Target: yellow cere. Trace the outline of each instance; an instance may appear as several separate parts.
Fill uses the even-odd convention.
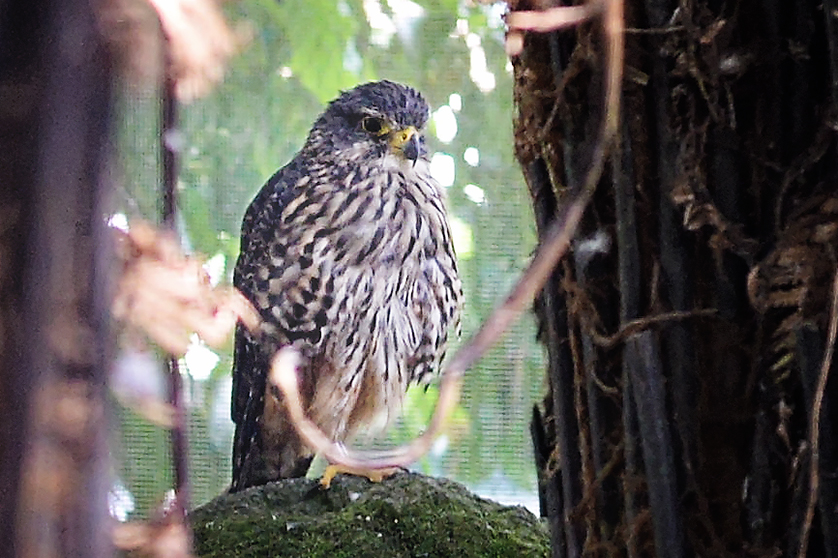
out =
[[[391,145],[396,148],[402,148],[412,137],[417,131],[415,127],[411,126],[407,126],[409,127],[397,131],[392,134],[390,140]]]

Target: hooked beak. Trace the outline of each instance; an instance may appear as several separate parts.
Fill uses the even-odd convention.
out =
[[[414,126],[409,127],[396,131],[391,134],[390,143],[393,148],[402,152],[404,156],[415,164],[419,157],[424,155],[424,148],[420,141],[420,135]]]

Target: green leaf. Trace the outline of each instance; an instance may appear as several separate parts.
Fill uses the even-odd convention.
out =
[[[320,101],[325,103],[333,98],[342,90],[352,87],[358,80],[358,75],[346,70],[345,59],[352,40],[360,24],[353,16],[363,15],[354,13],[345,2],[338,0],[311,2],[304,0],[285,0],[280,3],[281,23],[288,40],[293,46],[291,58],[287,64],[298,78]]]

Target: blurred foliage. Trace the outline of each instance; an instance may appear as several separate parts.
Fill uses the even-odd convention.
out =
[[[428,130],[429,149],[450,155],[456,162],[454,183],[449,189],[449,205],[463,238],[470,238],[472,248],[463,252],[460,263],[466,298],[463,340],[468,339],[512,285],[527,261],[535,241],[528,196],[512,153],[512,89],[510,69],[503,50],[500,5],[467,6],[457,0],[422,1],[422,15],[415,17],[418,6],[407,0],[392,1],[358,0],[244,0],[227,5],[230,21],[250,28],[253,38],[228,70],[227,78],[210,97],[181,108],[183,143],[179,188],[182,216],[180,227],[187,248],[208,257],[221,254],[226,264],[224,281],[230,281],[238,247],[239,228],[244,209],[266,179],[295,154],[325,102],[356,83],[385,78],[410,84],[423,92],[434,110],[450,102],[457,122],[457,135],[446,145],[436,139],[433,121]],[[535,476],[528,433],[531,406],[541,392],[543,373],[541,347],[536,343],[532,318],[528,315],[467,376],[462,401],[444,439],[418,467],[429,473],[450,477],[484,493],[503,484],[535,499]],[[231,343],[207,378],[189,381],[191,472],[194,504],[203,502],[223,491],[228,481],[232,425],[229,418]],[[159,149],[157,143],[158,104],[154,90],[124,95],[120,134],[123,176],[116,209],[132,217],[156,220]],[[170,483],[167,436],[127,411],[120,413],[123,432],[117,457],[122,481],[137,499],[137,512],[144,513],[161,498]],[[402,442],[418,434],[432,412],[436,390],[411,389],[404,413],[384,443]],[[467,184],[481,188],[486,198],[480,204],[469,198]],[[462,158],[468,147],[479,150],[479,164],[473,166]],[[392,27],[369,24],[376,12],[386,17]]]

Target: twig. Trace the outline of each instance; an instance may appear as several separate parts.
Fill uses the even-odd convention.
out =
[[[168,60],[164,70],[174,87],[174,92],[180,101],[188,102],[208,93],[214,85],[222,80],[227,62],[248,38],[240,32],[233,31],[228,25],[218,2],[211,0],[147,0],[156,11],[166,38],[165,44]]]
[[[719,313],[717,309],[709,308],[711,309],[700,309],[689,311],[671,311],[627,321],[617,332],[612,335],[602,335],[591,328],[590,334],[594,340],[596,344],[604,348],[611,348],[631,336],[639,333],[655,325],[668,322],[685,320],[698,317],[709,317],[714,316]]]
[[[665,35],[683,32],[687,29],[682,25],[668,25],[670,26],[651,28],[626,28],[624,32],[628,35]]]
[[[168,70],[163,75],[160,133],[160,140],[162,156],[162,188],[161,213],[164,227],[174,232],[176,226],[177,202],[178,145],[174,138],[177,131],[177,116],[176,80]],[[184,518],[189,506],[188,458],[187,453],[188,447],[186,417],[186,413],[184,408],[182,378],[177,357],[171,355],[168,360],[170,404],[174,410],[173,425],[170,432],[174,473],[175,495],[174,509],[180,518]],[[166,47],[164,53],[167,68],[172,64],[171,41],[163,26],[163,33]]]
[[[161,231],[142,221],[134,220],[128,232],[112,230],[117,260],[120,265],[119,276],[111,306],[112,316],[127,327],[130,335],[142,333],[169,354],[179,356],[187,352],[192,334],[196,334],[209,345],[218,347],[224,344],[239,320],[252,331],[259,326],[259,315],[244,295],[233,287],[213,286],[200,257],[186,257],[172,231]]]
[[[558,261],[566,252],[602,174],[607,154],[615,137],[619,120],[623,51],[623,0],[613,0],[605,4],[603,22],[608,43],[607,47],[606,108],[605,115],[591,166],[582,189],[568,205],[563,215],[552,224],[545,234],[543,243],[524,274],[503,303],[488,319],[471,341],[456,353],[444,375],[460,375],[482,356],[486,351],[520,314],[542,287]]]
[[[574,6],[560,6],[541,11],[514,11],[509,13],[506,19],[507,24],[511,31],[517,29],[539,32],[548,32],[573,26],[587,19],[599,12],[602,2],[596,1],[589,1],[588,3]]]
[[[176,227],[177,201],[177,193],[176,186],[178,169],[176,137],[178,116],[175,92],[176,84],[173,78],[165,73],[163,79],[160,119],[160,143],[162,163],[162,182],[161,215],[164,228],[174,231]],[[171,56],[167,54],[165,59],[169,60]]]
[[[574,26],[592,17],[600,12],[604,3],[602,0],[589,0],[587,3],[573,6],[559,6],[540,11],[514,11],[509,13],[506,18],[508,29],[505,44],[506,54],[511,57],[519,55],[523,49],[523,31],[549,32]]]
[[[333,463],[353,468],[381,469],[406,466],[427,452],[441,427],[457,403],[465,371],[469,368],[490,348],[529,305],[551,274],[555,266],[568,249],[587,206],[602,175],[607,156],[616,136],[619,119],[623,55],[623,0],[592,0],[577,22],[602,9],[606,46],[605,110],[599,136],[583,186],[569,201],[561,214],[545,233],[543,241],[527,269],[505,300],[484,323],[472,339],[455,354],[443,373],[437,404],[430,423],[424,433],[407,445],[383,451],[355,451],[331,440],[304,413],[296,372],[299,356],[290,348],[282,348],[273,358],[269,381],[281,390],[290,415],[299,433],[306,443]]]
[[[175,495],[176,504],[175,511],[184,516],[189,508],[188,459],[187,455],[188,441],[187,437],[186,414],[184,406],[182,378],[177,357],[170,357],[168,361],[169,373],[169,403],[174,410],[172,426],[170,432],[174,473]]]
[[[291,347],[284,347],[277,352],[273,359],[269,381],[283,392],[285,403],[292,421],[301,437],[317,452],[322,454],[330,463],[343,465],[356,469],[385,469],[405,466],[417,460],[429,450],[439,430],[457,403],[461,385],[461,377],[444,376],[436,409],[430,423],[424,433],[409,444],[395,449],[380,451],[366,451],[354,450],[331,440],[304,412],[298,384],[296,370],[299,363],[299,354]]]
[[[819,489],[819,447],[820,419],[824,395],[838,335],[838,269],[836,269],[832,290],[832,298],[827,342],[816,388],[814,395],[812,413],[810,418],[809,431],[810,459],[810,482],[808,502],[798,550],[798,558],[806,557],[809,536],[814,515],[815,506],[818,499],[817,493]]]

